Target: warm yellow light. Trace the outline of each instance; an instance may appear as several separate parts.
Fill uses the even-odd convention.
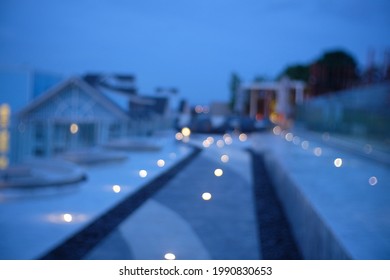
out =
[[[6,130],[1,131],[0,129],[0,152],[7,153],[9,149],[9,132]]]
[[[210,144],[211,146],[214,142],[214,138],[210,136],[206,138],[208,139],[207,140]]]
[[[115,193],[119,193],[121,191],[121,187],[118,185],[114,185],[112,188]]]
[[[188,127],[184,127],[183,129],[182,127],[181,133],[182,133],[184,137],[189,137],[191,133],[191,131]]]
[[[219,169],[215,169],[214,174],[215,176],[219,177],[223,175],[223,170],[218,168]]]
[[[69,223],[72,222],[73,218],[71,214],[66,213],[66,214],[63,215],[63,219],[64,221]]]
[[[202,194],[202,199],[206,201],[211,200],[212,196],[209,192],[206,192]]]
[[[245,133],[241,133],[239,136],[239,140],[242,142],[245,142],[247,139],[247,135]]]
[[[5,128],[9,126],[10,119],[11,109],[9,105],[5,103],[0,105],[0,127]]]
[[[8,167],[9,163],[9,162],[8,158],[4,156],[0,156],[0,169],[6,169]]]
[[[145,178],[147,175],[147,171],[145,170],[141,170],[139,171],[139,175],[141,178]]]
[[[210,144],[208,140],[204,140],[202,143],[203,147],[207,148],[210,147]]]
[[[72,134],[76,134],[78,132],[79,128],[77,124],[73,123],[70,125],[70,131]]]
[[[157,162],[157,166],[162,167],[166,166],[165,165],[165,161],[163,159],[159,159]]]
[[[175,260],[176,258],[176,256],[172,253],[166,253],[164,257],[166,260]]]
[[[225,138],[224,139],[226,145],[231,145],[233,142],[233,140],[231,136],[228,136]]]

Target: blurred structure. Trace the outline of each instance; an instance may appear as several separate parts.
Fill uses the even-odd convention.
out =
[[[168,126],[169,122],[166,110],[168,99],[138,96],[134,84],[134,77],[129,75],[106,75],[94,74],[84,76],[84,79],[75,77],[66,80],[38,97],[19,112],[13,128],[14,144],[12,149],[13,155],[13,161],[19,161],[26,157],[47,157],[73,150],[83,149],[105,144],[113,140],[127,138],[133,136],[151,135],[154,131]]]
[[[357,71],[357,64],[354,58],[347,53],[341,50],[334,51],[330,51],[326,52],[318,59],[310,65],[310,70],[309,83],[311,90],[311,95],[316,96],[330,92],[334,92],[349,88],[356,85],[359,81]]]
[[[237,92],[235,107],[235,112],[242,116],[246,116],[258,120],[269,119],[274,122],[282,122],[294,116],[294,109],[296,105],[302,104],[305,98],[305,89],[306,85],[304,82],[296,80],[291,80],[287,77],[283,77],[280,81],[271,81],[257,82],[250,84],[241,86]]]
[[[311,99],[299,107],[299,111],[297,115],[297,121],[305,125],[309,129],[320,131],[332,132],[349,135],[354,137],[373,138],[384,141],[389,145],[390,133],[390,82],[383,82],[385,83],[374,84],[338,92],[337,94],[331,93],[315,98]]]

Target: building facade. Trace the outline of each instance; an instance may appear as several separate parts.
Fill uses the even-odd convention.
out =
[[[273,121],[283,121],[293,117],[295,106],[303,103],[305,96],[305,83],[301,81],[291,80],[285,77],[278,81],[273,81],[257,82],[246,85],[240,87],[236,94],[235,112],[241,115],[248,116],[257,120],[270,119]]]
[[[80,149],[106,143],[112,139],[128,136],[134,129],[132,121],[127,112],[112,100],[93,87],[82,79],[78,78],[70,78],[50,90],[37,98],[18,113],[17,124],[13,132],[17,140],[12,150],[16,153],[15,158],[20,159],[27,156],[38,156],[43,157],[52,156],[70,150]]]

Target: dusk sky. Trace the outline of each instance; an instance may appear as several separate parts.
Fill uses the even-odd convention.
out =
[[[274,79],[287,65],[298,63],[308,63],[319,57],[325,50],[342,49],[348,51],[362,67],[366,62],[369,49],[374,49],[378,63],[382,61],[384,52],[390,45],[390,0],[274,0],[270,1],[250,0],[131,0],[34,0],[0,0],[0,65],[24,65],[37,69],[71,76],[89,72],[128,73],[136,75],[139,92],[147,94],[153,93],[156,87],[177,87],[182,98],[186,98],[193,104],[206,104],[212,101],[227,101],[229,96],[229,79],[232,72],[238,73],[243,80],[248,82],[259,75]]]

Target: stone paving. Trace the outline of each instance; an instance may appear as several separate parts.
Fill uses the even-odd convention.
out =
[[[130,216],[105,240],[87,255],[87,259],[125,258],[140,259],[163,259],[166,253],[173,253],[177,259],[261,259],[265,256],[268,259],[299,259],[300,255],[297,250],[291,234],[282,234],[289,232],[288,225],[280,219],[284,216],[279,206],[261,209],[268,213],[268,225],[263,217],[259,221],[258,212],[258,202],[255,194],[253,178],[257,178],[258,184],[262,182],[270,183],[264,175],[264,171],[260,176],[253,176],[252,159],[255,154],[248,151],[249,143],[243,144],[236,138],[237,144],[219,146],[213,145],[203,149],[200,155]],[[210,200],[201,199],[203,193],[208,193],[212,196]],[[219,168],[223,171],[222,176],[215,176],[214,171]],[[202,140],[195,140],[191,143],[201,147]],[[261,244],[265,244],[271,240],[271,245],[262,250]],[[269,228],[262,233],[261,222]],[[263,193],[264,197],[263,201],[269,199],[271,195]],[[222,140],[217,136],[214,141]],[[278,201],[273,197],[272,202]]]

